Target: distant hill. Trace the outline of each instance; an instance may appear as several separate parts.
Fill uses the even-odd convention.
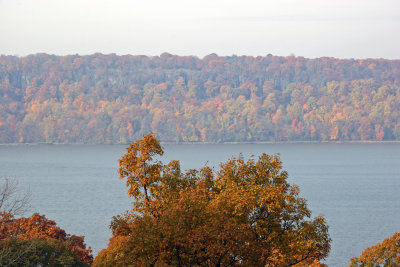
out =
[[[309,59],[301,57],[281,57],[269,55],[264,57],[238,56],[222,57],[212,54],[201,59],[189,56],[178,56],[165,53],[158,57],[136,56],[128,55],[124,56],[96,54],[87,56],[59,56],[40,54],[24,57],[0,56],[0,143],[126,143],[141,138],[144,133],[155,132],[160,140],[172,142],[230,142],[285,141],[366,140],[400,140],[400,60],[370,59],[359,60],[327,58]]]

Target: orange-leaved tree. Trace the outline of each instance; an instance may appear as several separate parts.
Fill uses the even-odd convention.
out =
[[[306,200],[300,197],[298,187],[287,182],[288,173],[282,170],[282,163],[277,155],[262,154],[256,161],[253,156],[246,161],[242,155],[221,164],[219,170],[215,171],[209,167],[182,172],[178,160],[165,165],[156,158],[164,153],[155,135],[147,135],[128,147],[127,152],[120,160],[120,179],[126,179],[129,196],[134,197],[133,210],[114,218],[111,224],[112,234],[108,247],[100,252],[93,262],[95,266],[231,266],[235,265],[258,266],[306,265],[319,264],[320,260],[327,257],[330,247],[330,239],[325,219],[321,216],[311,219],[311,213],[306,204]]]
[[[32,256],[27,254],[37,253],[35,251],[31,251],[33,247],[38,245],[39,248],[47,247],[47,255],[51,249],[52,253],[56,253],[55,249],[63,247],[63,250],[70,250],[73,254],[80,262],[90,264],[92,263],[93,259],[91,248],[86,248],[83,236],[68,235],[64,230],[57,226],[55,221],[49,220],[43,215],[36,213],[29,217],[14,218],[13,214],[4,212],[0,213],[0,244],[8,242],[7,245],[16,248],[13,250],[21,250],[19,258],[23,257],[28,258]],[[12,253],[13,256],[17,255],[12,251],[8,251],[3,249],[2,252],[7,253]],[[48,243],[44,244],[43,241],[51,241]],[[36,241],[33,243],[22,241]],[[43,262],[38,261],[34,264],[38,264]],[[33,257],[39,257],[37,254]],[[53,248],[48,248],[50,246]]]
[[[351,266],[355,267],[356,266],[400,266],[400,232],[397,232],[392,236],[373,246],[366,248],[362,253],[360,257],[355,257],[351,258]]]

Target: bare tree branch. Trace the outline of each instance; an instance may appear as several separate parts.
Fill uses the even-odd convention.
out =
[[[20,189],[19,186],[18,181],[12,178],[6,177],[0,177],[0,213],[7,212],[5,213],[10,213],[14,215],[20,215],[27,211],[30,207],[30,193]]]

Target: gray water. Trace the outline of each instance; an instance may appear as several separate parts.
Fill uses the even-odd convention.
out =
[[[359,256],[366,247],[373,245],[396,232],[400,231],[400,143],[339,144],[248,144],[226,145],[165,145],[164,163],[174,159],[180,160],[184,168],[199,168],[205,165],[214,166],[242,152],[246,156],[264,153],[280,153],[284,167],[289,173],[289,182],[299,185],[302,196],[308,200],[308,205],[314,216],[324,214],[330,227],[332,242],[331,254],[325,262],[330,266],[347,266],[351,256]],[[56,145],[41,145],[9,146],[0,146],[0,176],[10,176],[18,180],[21,187],[30,190],[32,208],[26,215],[36,212],[44,214],[48,218],[56,221],[59,226],[71,234],[84,235],[86,243],[91,246],[95,253],[106,247],[111,234],[108,227],[112,217],[131,208],[131,200],[127,196],[124,181],[117,179],[118,160],[125,152],[125,146]]]

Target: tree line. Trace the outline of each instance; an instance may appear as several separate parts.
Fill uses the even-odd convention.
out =
[[[129,143],[149,132],[155,132],[162,142],[246,142],[269,141],[400,140],[400,60],[370,59],[365,60],[325,58],[309,59],[301,57],[281,57],[269,55],[262,57],[209,55],[201,59],[193,56],[178,56],[165,53],[155,57],[127,55],[123,56],[96,54],[85,56],[74,55],[62,56],[39,54],[24,57],[0,56],[0,143]]]

